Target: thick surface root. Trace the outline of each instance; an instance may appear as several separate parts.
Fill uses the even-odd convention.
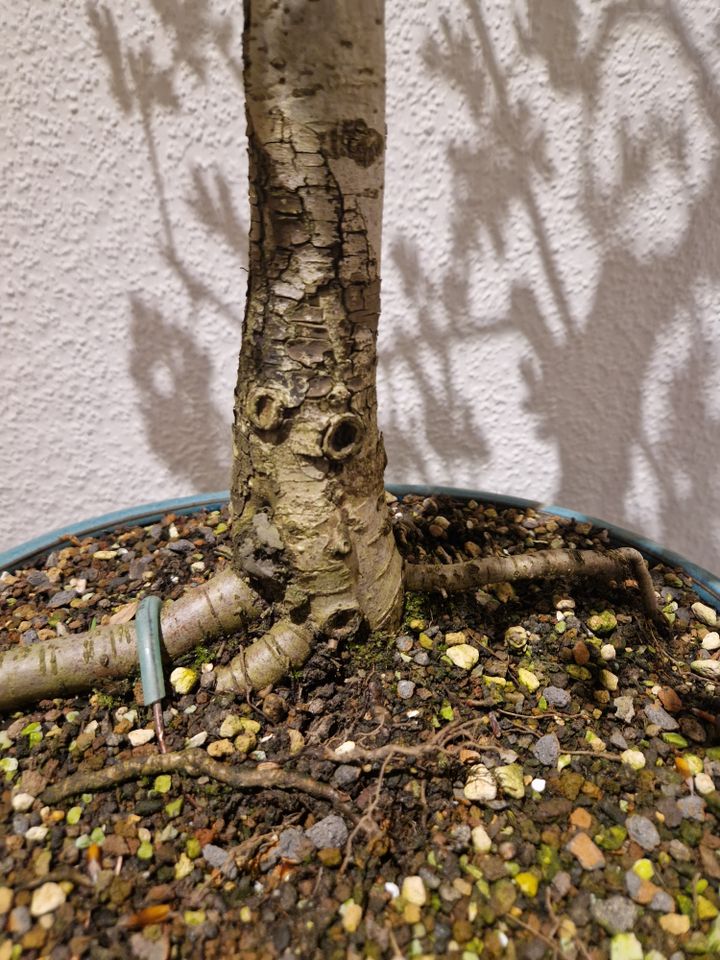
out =
[[[90,631],[41,642],[28,646],[16,646],[0,654],[0,712],[13,710],[27,703],[88,691],[106,679],[122,679],[137,670],[138,660],[134,623],[102,626]],[[200,642],[211,642],[223,635],[233,633],[259,618],[264,611],[264,604],[256,593],[230,569],[226,569],[204,584],[192,590],[164,609],[160,618],[164,652],[170,660],[189,652]]]
[[[593,576],[600,577],[631,578],[637,581],[646,615],[654,620],[660,617],[657,599],[646,562],[637,550],[628,547],[616,549],[604,554],[595,551],[549,550],[519,555],[484,558],[461,563],[443,565],[431,564],[405,566],[406,588],[419,592],[442,591],[447,593],[467,591],[492,583],[535,579],[572,578]]]

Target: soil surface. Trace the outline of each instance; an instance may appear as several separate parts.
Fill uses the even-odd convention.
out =
[[[85,697],[48,701],[0,721],[0,960],[23,958],[270,958],[563,957],[656,960],[720,953],[719,755],[714,678],[720,669],[716,611],[701,604],[683,573],[659,567],[651,571],[667,622],[666,631],[647,624],[633,582],[502,584],[459,598],[408,594],[404,627],[396,637],[368,637],[336,650],[319,648],[303,672],[248,700],[212,694],[214,667],[231,659],[243,639],[231,636],[212,650],[201,646],[175,670],[163,711],[169,750],[210,757],[232,771],[256,769],[269,785],[239,790],[197,771],[161,773],[47,803],[44,792],[76,773],[94,773],[159,753],[151,716],[133,679]],[[227,514],[218,510],[75,541],[29,568],[0,575],[0,645],[27,644],[133,616],[139,596],[175,597],[228,562]],[[582,523],[515,508],[411,496],[393,504],[398,542],[408,560],[440,563],[533,549],[608,547],[607,534]],[[277,782],[283,771],[304,778],[302,787]],[[312,783],[332,786],[334,794],[319,797]]]

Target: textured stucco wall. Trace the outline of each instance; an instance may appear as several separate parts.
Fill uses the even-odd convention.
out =
[[[717,572],[720,496],[716,459],[720,426],[720,9],[714,0],[668,0],[655,10],[643,0],[390,0],[387,11],[389,99],[382,348],[380,391],[391,479],[473,486],[562,503],[645,532]],[[0,549],[65,522],[125,505],[228,485],[228,426],[244,295],[246,206],[243,108],[239,80],[241,5],[212,1],[130,0],[118,5],[25,3],[5,4],[0,37],[0,159],[1,489]]]

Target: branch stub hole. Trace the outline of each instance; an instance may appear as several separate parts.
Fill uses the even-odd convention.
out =
[[[363,424],[359,417],[352,414],[347,414],[334,419],[327,428],[323,437],[322,448],[324,454],[331,459],[338,461],[346,460],[360,449],[363,437]]]
[[[246,413],[249,420],[258,430],[265,431],[277,429],[282,421],[285,408],[279,397],[269,391],[261,389],[256,389],[250,393],[246,405]]]

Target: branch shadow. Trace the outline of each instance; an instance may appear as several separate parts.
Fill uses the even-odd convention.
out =
[[[711,451],[720,439],[720,411],[712,399],[718,385],[710,355],[718,353],[716,303],[705,303],[720,279],[718,205],[720,201],[720,94],[704,56],[671,0],[652,6],[638,0],[604,5],[592,31],[580,39],[581,9],[575,0],[527,0],[524,16],[514,19],[516,60],[543,72],[551,105],[571,96],[580,107],[582,130],[573,160],[580,177],[572,215],[582,222],[592,269],[583,277],[571,275],[558,252],[564,240],[543,200],[543,187],[563,173],[555,167],[558,132],[530,97],[515,96],[511,74],[497,53],[481,0],[462,0],[465,15],[459,29],[443,19],[440,39],[428,38],[422,53],[431,76],[460,94],[473,126],[472,136],[446,146],[453,183],[450,229],[452,256],[441,273],[426,271],[412,240],[398,233],[389,244],[416,325],[412,340],[425,342],[441,368],[450,370],[452,355],[491,355],[498,337],[512,336],[520,355],[526,414],[534,419],[536,435],[556,449],[560,479],[548,499],[629,527],[646,526],[646,532],[712,568],[716,564],[713,538],[720,530],[720,485],[715,481]],[[706,137],[699,146],[685,111],[662,103],[660,77],[651,78],[661,93],[647,95],[640,118],[626,100],[610,100],[612,70],[621,68],[626,29],[641,17],[672,52],[688,79]],[[490,433],[459,408],[457,397],[449,402],[447,429],[425,431],[425,439],[435,458],[450,465],[460,449],[482,470],[492,461]],[[485,261],[511,273],[505,309],[493,314],[474,302],[473,287]],[[537,277],[525,276],[507,261],[509,242],[520,222],[528,225]],[[397,464],[417,474],[415,444],[393,413],[387,429]],[[416,370],[426,416],[448,403],[446,393]],[[381,361],[390,372],[408,363],[409,338],[398,335]],[[578,289],[592,283],[591,296],[578,297]]]
[[[137,43],[124,39],[112,9],[104,4],[86,3],[86,16],[107,73],[110,94],[123,116],[140,121],[161,225],[157,247],[174,283],[184,292],[188,305],[186,317],[166,316],[159,305],[129,290],[130,373],[135,382],[148,445],[174,475],[190,483],[194,491],[227,487],[230,465],[230,407],[221,410],[212,397],[213,357],[195,334],[201,313],[208,308],[222,315],[238,333],[232,351],[240,339],[242,314],[191,260],[191,250],[185,250],[172,214],[171,196],[177,194],[177,184],[169,190],[162,164],[156,125],[160,115],[181,115],[184,109],[182,92],[190,76],[195,84],[205,84],[218,58],[228,66],[233,84],[238,87],[237,66],[231,55],[235,25],[230,16],[214,15],[208,0],[149,0],[148,7],[158,19],[159,30],[151,42]],[[210,170],[191,163],[185,190],[185,211],[189,211],[197,225],[233,256],[239,272],[247,272],[247,226],[237,211],[232,181],[217,164]]]

